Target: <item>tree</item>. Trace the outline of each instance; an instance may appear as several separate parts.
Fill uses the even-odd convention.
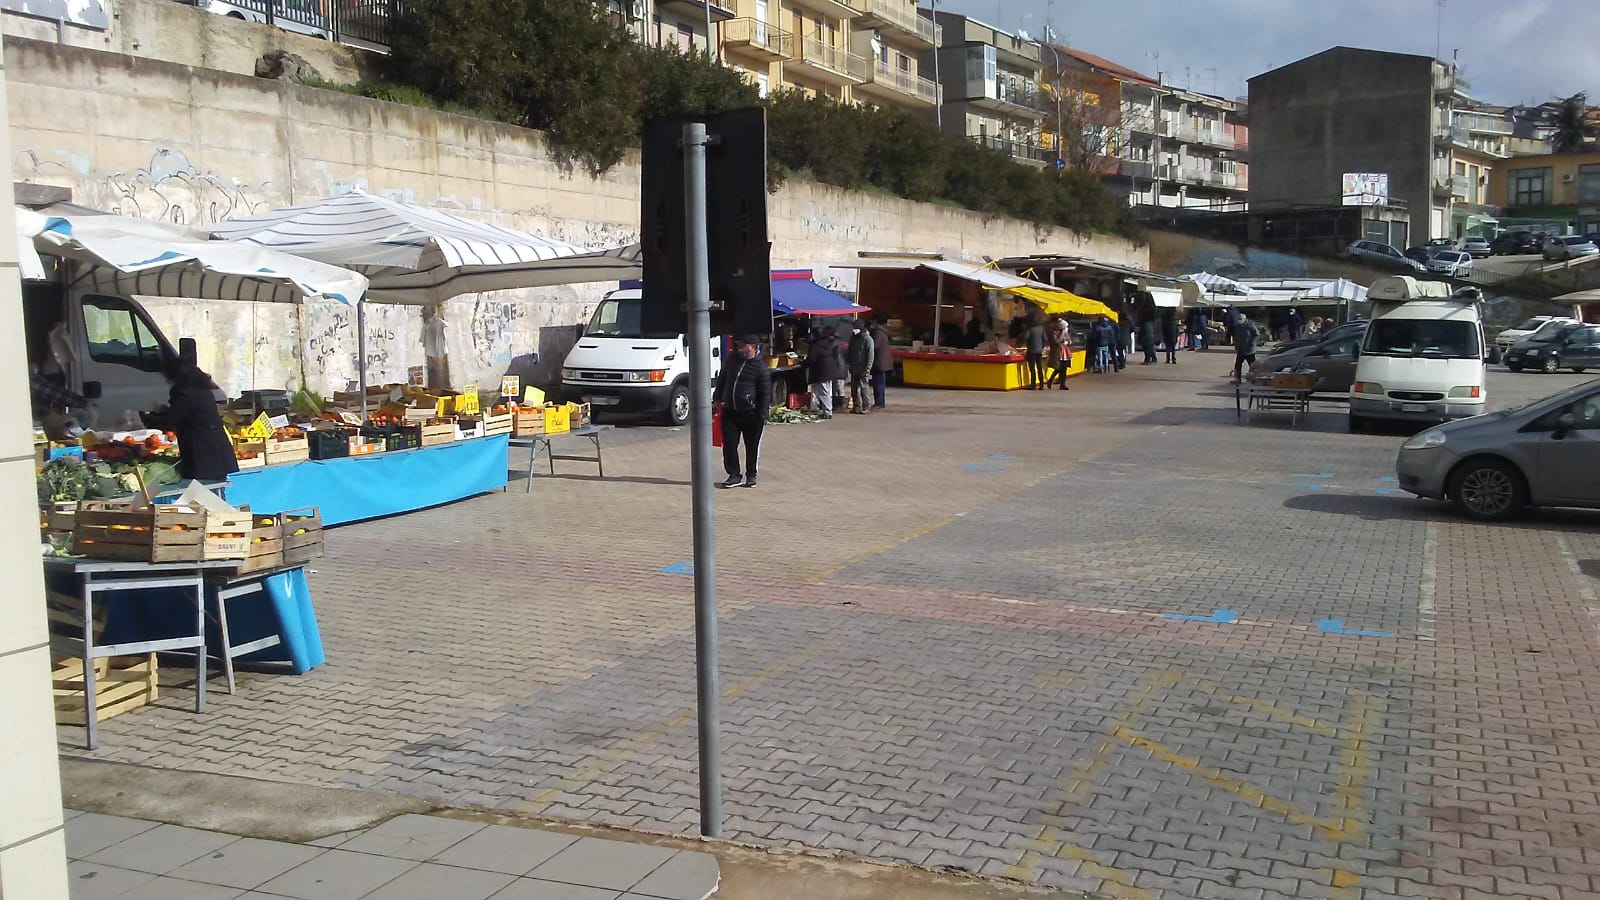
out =
[[[1555,117],[1555,131],[1551,137],[1552,150],[1556,153],[1577,152],[1583,150],[1587,143],[1588,116],[1588,107],[1585,93],[1579,92],[1561,101]]]
[[[642,93],[639,77],[638,46],[627,32],[607,19],[601,7],[586,0],[408,0],[400,9],[392,25],[389,73],[392,80],[419,88],[439,100],[484,110],[504,120],[545,132],[552,157],[563,166],[579,163],[596,176],[616,164],[636,141]]]
[[[1114,83],[1109,87],[1089,74],[1069,70],[1055,73],[1054,82],[1047,82],[1041,97],[1041,106],[1051,127],[1056,129],[1057,151],[1069,170],[1099,176],[1113,173],[1116,167],[1114,137],[1120,116],[1117,88]]]

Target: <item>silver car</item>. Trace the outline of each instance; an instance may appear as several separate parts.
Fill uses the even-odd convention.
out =
[[[1397,475],[1402,489],[1425,498],[1450,501],[1462,512],[1475,520],[1496,521],[1516,516],[1526,505],[1600,508],[1600,381],[1592,381],[1518,408],[1464,419],[1425,430],[1405,442],[1398,456]]]
[[[1550,236],[1543,246],[1543,258],[1548,261],[1568,261],[1600,253],[1600,248],[1581,235]]]

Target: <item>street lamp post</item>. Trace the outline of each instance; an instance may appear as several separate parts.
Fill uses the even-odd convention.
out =
[[[1062,148],[1063,132],[1062,133],[1063,119],[1061,101],[1061,84],[1062,68],[1059,53],[1054,46],[1046,41],[1039,41],[1039,47],[1050,49],[1055,61],[1055,73],[1053,92],[1055,96],[1057,127],[1055,133],[1055,148],[1058,159],[1064,159]],[[1047,25],[1045,37],[1050,38],[1050,30]]]

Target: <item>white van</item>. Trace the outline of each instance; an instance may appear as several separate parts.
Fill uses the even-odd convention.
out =
[[[563,399],[589,401],[593,413],[640,413],[658,416],[674,426],[686,423],[690,413],[689,364],[685,337],[681,334],[673,338],[645,338],[641,334],[642,293],[637,289],[623,289],[608,293],[593,313],[585,333],[565,358],[561,372]],[[713,335],[709,348],[713,366],[713,380],[721,364],[721,342]]]
[[[1450,285],[1442,282],[1420,281],[1410,276],[1393,276],[1377,279],[1368,291],[1374,314],[1361,343],[1350,400],[1349,419],[1351,431],[1364,430],[1372,420],[1448,421],[1484,413],[1487,396],[1484,334],[1476,289],[1467,288],[1453,295]]]

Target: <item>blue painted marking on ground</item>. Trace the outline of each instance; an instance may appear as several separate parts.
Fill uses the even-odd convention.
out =
[[[1332,478],[1334,473],[1330,472],[1322,472],[1320,473],[1292,473],[1290,477],[1301,478]]]
[[[1341,635],[1378,637],[1391,638],[1395,637],[1394,632],[1367,630],[1349,629],[1345,628],[1341,619],[1324,618],[1318,621],[1317,628],[1318,633]]]
[[[987,458],[993,460],[1008,460],[1012,458],[1011,456],[1004,454],[992,454]]]
[[[1309,482],[1281,482],[1282,485],[1304,488],[1310,491],[1322,491],[1326,489],[1327,485]]]
[[[693,562],[681,562],[662,568],[659,572],[663,574],[688,575],[692,576],[694,572]]]
[[[1378,479],[1381,482],[1398,482],[1398,477],[1390,475],[1382,476]]]
[[[1231,624],[1237,621],[1237,611],[1230,609],[1221,609],[1208,616],[1201,616],[1169,613],[1163,614],[1163,618],[1171,620],[1227,624]]]
[[[1402,494],[1407,493],[1402,490],[1394,488],[1378,488],[1373,490],[1376,495],[1383,496]]]
[[[987,475],[999,474],[1005,471],[1003,467],[978,464],[966,464],[961,467],[962,471],[970,474]]]

